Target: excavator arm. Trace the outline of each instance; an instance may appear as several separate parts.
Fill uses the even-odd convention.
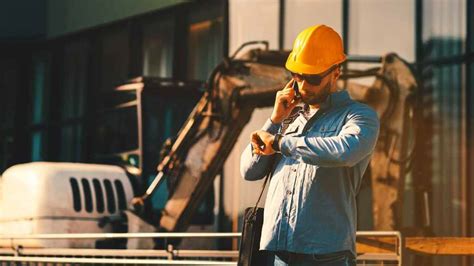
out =
[[[275,93],[284,87],[291,77],[283,66],[289,52],[253,49],[238,57],[227,58],[213,71],[207,83],[207,90],[187,120],[158,167],[158,173],[155,179],[139,201],[146,200],[167,177],[176,181],[169,198],[162,212],[159,227],[167,231],[185,231],[193,214],[199,206],[215,177],[223,166],[241,132],[250,119],[255,108],[273,105]],[[358,100],[368,103],[376,109],[386,127],[376,148],[372,165],[377,170],[373,170],[371,180],[383,190],[374,195],[374,206],[375,220],[396,219],[398,215],[393,207],[386,209],[386,206],[398,205],[400,188],[403,184],[400,177],[407,170],[394,162],[401,159],[407,151],[403,133],[406,120],[404,113],[406,100],[416,87],[416,82],[407,66],[398,56],[392,54],[384,57],[382,67],[363,71],[348,71],[342,76],[342,80],[371,76],[376,76],[374,84],[367,86],[349,82],[345,83],[351,95]],[[387,203],[382,197],[385,191],[395,194]],[[381,161],[386,162],[381,170],[379,166]]]

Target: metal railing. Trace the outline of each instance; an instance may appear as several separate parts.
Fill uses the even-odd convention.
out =
[[[395,264],[398,265],[402,265],[403,253],[403,249],[404,245],[402,236],[401,232],[397,231],[358,231],[356,235],[358,239],[359,238],[364,238],[371,237],[369,238],[380,237],[395,237],[395,244],[391,253],[362,253],[357,256],[358,265],[377,265],[381,264],[384,265],[391,265]]]
[[[55,248],[22,248],[14,245],[15,240],[34,239],[50,240],[79,239],[107,239],[158,238],[162,239],[179,238],[237,238],[242,235],[239,233],[81,233],[79,234],[43,234],[21,235],[1,235],[0,240],[9,240],[13,245],[8,249],[0,249],[0,262],[8,262],[12,263],[23,262],[50,263],[73,264],[115,264],[128,265],[132,264],[145,265],[237,265],[238,251],[206,250],[184,250],[174,249],[173,245],[167,245],[167,250],[119,249],[85,249],[67,248],[63,249]]]
[[[119,264],[126,265],[133,264],[142,265],[146,264],[165,265],[237,265],[238,250],[186,250],[174,249],[173,245],[168,245],[166,250],[122,249],[91,249],[69,248],[24,248],[14,245],[15,240],[30,239],[47,239],[51,240],[70,239],[105,239],[158,238],[162,239],[179,238],[240,238],[242,233],[89,233],[79,234],[43,234],[21,235],[0,235],[0,240],[10,240],[11,248],[0,248],[0,266],[4,262],[15,264],[25,262],[72,264]],[[358,265],[373,265],[372,263],[387,265],[391,263],[401,265],[403,248],[403,241],[400,232],[394,231],[357,231],[357,237],[392,237],[396,238],[394,249],[392,253],[364,253],[357,256]]]

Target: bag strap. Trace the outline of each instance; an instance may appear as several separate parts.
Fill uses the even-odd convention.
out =
[[[270,170],[266,176],[262,187],[261,191],[254,208],[250,216],[255,216],[257,211],[258,205],[260,201],[266,186],[266,185],[273,174],[274,170],[275,162],[278,160],[275,157],[271,164],[270,169]],[[277,156],[277,154],[274,155]]]
[[[266,186],[266,185],[273,174],[275,169],[276,163],[278,160],[278,154],[274,154],[274,158],[275,157],[270,165],[270,168],[268,173],[265,178],[260,194],[251,214],[250,217],[255,216],[257,211],[258,205],[260,201]],[[297,107],[292,110],[292,112],[289,117],[282,122],[283,124],[281,128],[280,129],[279,133],[284,134],[289,125],[295,121],[298,116],[300,110],[304,109],[300,107]]]

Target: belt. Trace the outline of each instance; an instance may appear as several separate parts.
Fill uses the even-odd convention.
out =
[[[315,259],[322,262],[325,261],[337,260],[339,258],[343,257],[347,257],[351,259],[355,259],[354,255],[348,250],[343,250],[343,251],[321,254],[313,254],[297,253],[285,251],[276,251],[275,254],[276,255],[282,260],[286,262],[291,261],[298,261],[311,259]]]

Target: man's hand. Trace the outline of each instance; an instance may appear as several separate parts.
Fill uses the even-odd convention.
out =
[[[274,106],[272,114],[271,119],[273,123],[280,123],[290,114],[292,110],[300,101],[295,98],[295,92],[292,85],[294,81],[293,79],[286,84],[285,88],[277,92]]]
[[[133,197],[131,201],[129,207],[129,209],[136,213],[137,214],[143,214],[144,208],[144,201],[142,197]]]
[[[271,155],[275,153],[275,152],[272,147],[272,144],[275,136],[265,131],[259,130],[258,131],[254,131],[251,135],[251,144],[253,149],[253,153],[255,154],[264,155]]]

